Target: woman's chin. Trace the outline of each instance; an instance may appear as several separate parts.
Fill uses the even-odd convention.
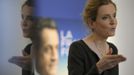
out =
[[[115,36],[115,33],[111,33],[113,34],[109,34],[109,37],[111,37]]]

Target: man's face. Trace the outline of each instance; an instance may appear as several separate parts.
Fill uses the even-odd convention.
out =
[[[37,70],[40,74],[41,75],[56,75],[57,70],[58,58],[58,42],[59,44],[58,35],[58,31],[57,33],[56,29],[44,28],[41,33],[42,44],[38,54],[37,57],[37,62],[36,60],[37,64],[36,63]]]
[[[32,16],[33,12],[33,7],[27,6],[29,5],[24,5],[22,8],[22,12],[21,10],[22,14],[21,12],[22,16],[21,27],[22,28],[23,36],[26,38],[30,38],[31,36],[32,27],[33,23],[33,14]]]

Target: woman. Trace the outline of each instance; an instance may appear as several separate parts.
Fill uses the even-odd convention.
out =
[[[31,34],[33,27],[34,23],[36,20],[33,14],[34,8],[34,4],[33,0],[26,0],[22,6],[21,9],[21,16],[22,20],[21,21],[21,25],[22,33],[24,38],[27,38],[31,40],[32,36],[31,38],[32,35]],[[31,49],[32,43],[31,43],[27,45],[26,46],[22,51],[23,56],[12,56],[9,60],[9,62],[17,65],[22,68],[22,75],[32,75],[30,74],[35,75],[30,71],[32,70],[31,67],[32,69],[31,62]]]
[[[68,67],[69,75],[119,75],[119,73],[118,64],[126,60],[126,58],[121,55],[117,55],[118,51],[115,45],[109,42],[107,42],[108,37],[114,36],[115,35],[116,25],[117,27],[116,11],[117,9],[115,3],[110,0],[89,0],[89,2],[87,2],[87,4],[84,10],[84,15],[83,15],[86,25],[92,30],[92,34],[88,35],[84,38],[83,39],[72,43],[70,47],[68,61]]]
[[[33,48],[32,52],[33,50],[32,54],[33,53],[32,57],[33,55],[34,64],[32,65],[36,66],[33,68],[35,68],[34,72],[35,70],[35,75],[36,75],[37,72],[40,75],[56,75],[58,63],[58,44],[59,42],[58,37],[58,33],[57,28],[55,23],[52,19],[48,18],[39,18],[33,30],[34,30],[33,35],[34,35],[32,40],[33,42]]]

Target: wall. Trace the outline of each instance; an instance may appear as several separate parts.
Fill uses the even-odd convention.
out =
[[[25,45],[29,42],[28,40],[23,38],[20,25],[21,17],[21,6],[25,0],[1,0],[0,3],[0,75],[21,75],[21,68],[20,68],[17,66],[13,64],[9,63],[8,64],[8,59],[15,55],[21,55],[21,52]]]
[[[117,14],[118,24],[116,36],[114,38],[110,38],[109,40],[115,43],[117,46],[119,50],[119,54],[123,54],[127,59],[127,61],[123,63],[120,64],[120,75],[134,75],[134,68],[133,66],[134,60],[133,56],[134,58],[134,39],[133,41],[134,37],[134,24],[133,26],[134,22],[134,0],[113,0],[116,2],[118,9]]]

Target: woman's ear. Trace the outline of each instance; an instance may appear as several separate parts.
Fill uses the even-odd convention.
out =
[[[92,30],[94,30],[95,26],[94,23],[96,22],[90,19],[88,21],[88,27]]]

